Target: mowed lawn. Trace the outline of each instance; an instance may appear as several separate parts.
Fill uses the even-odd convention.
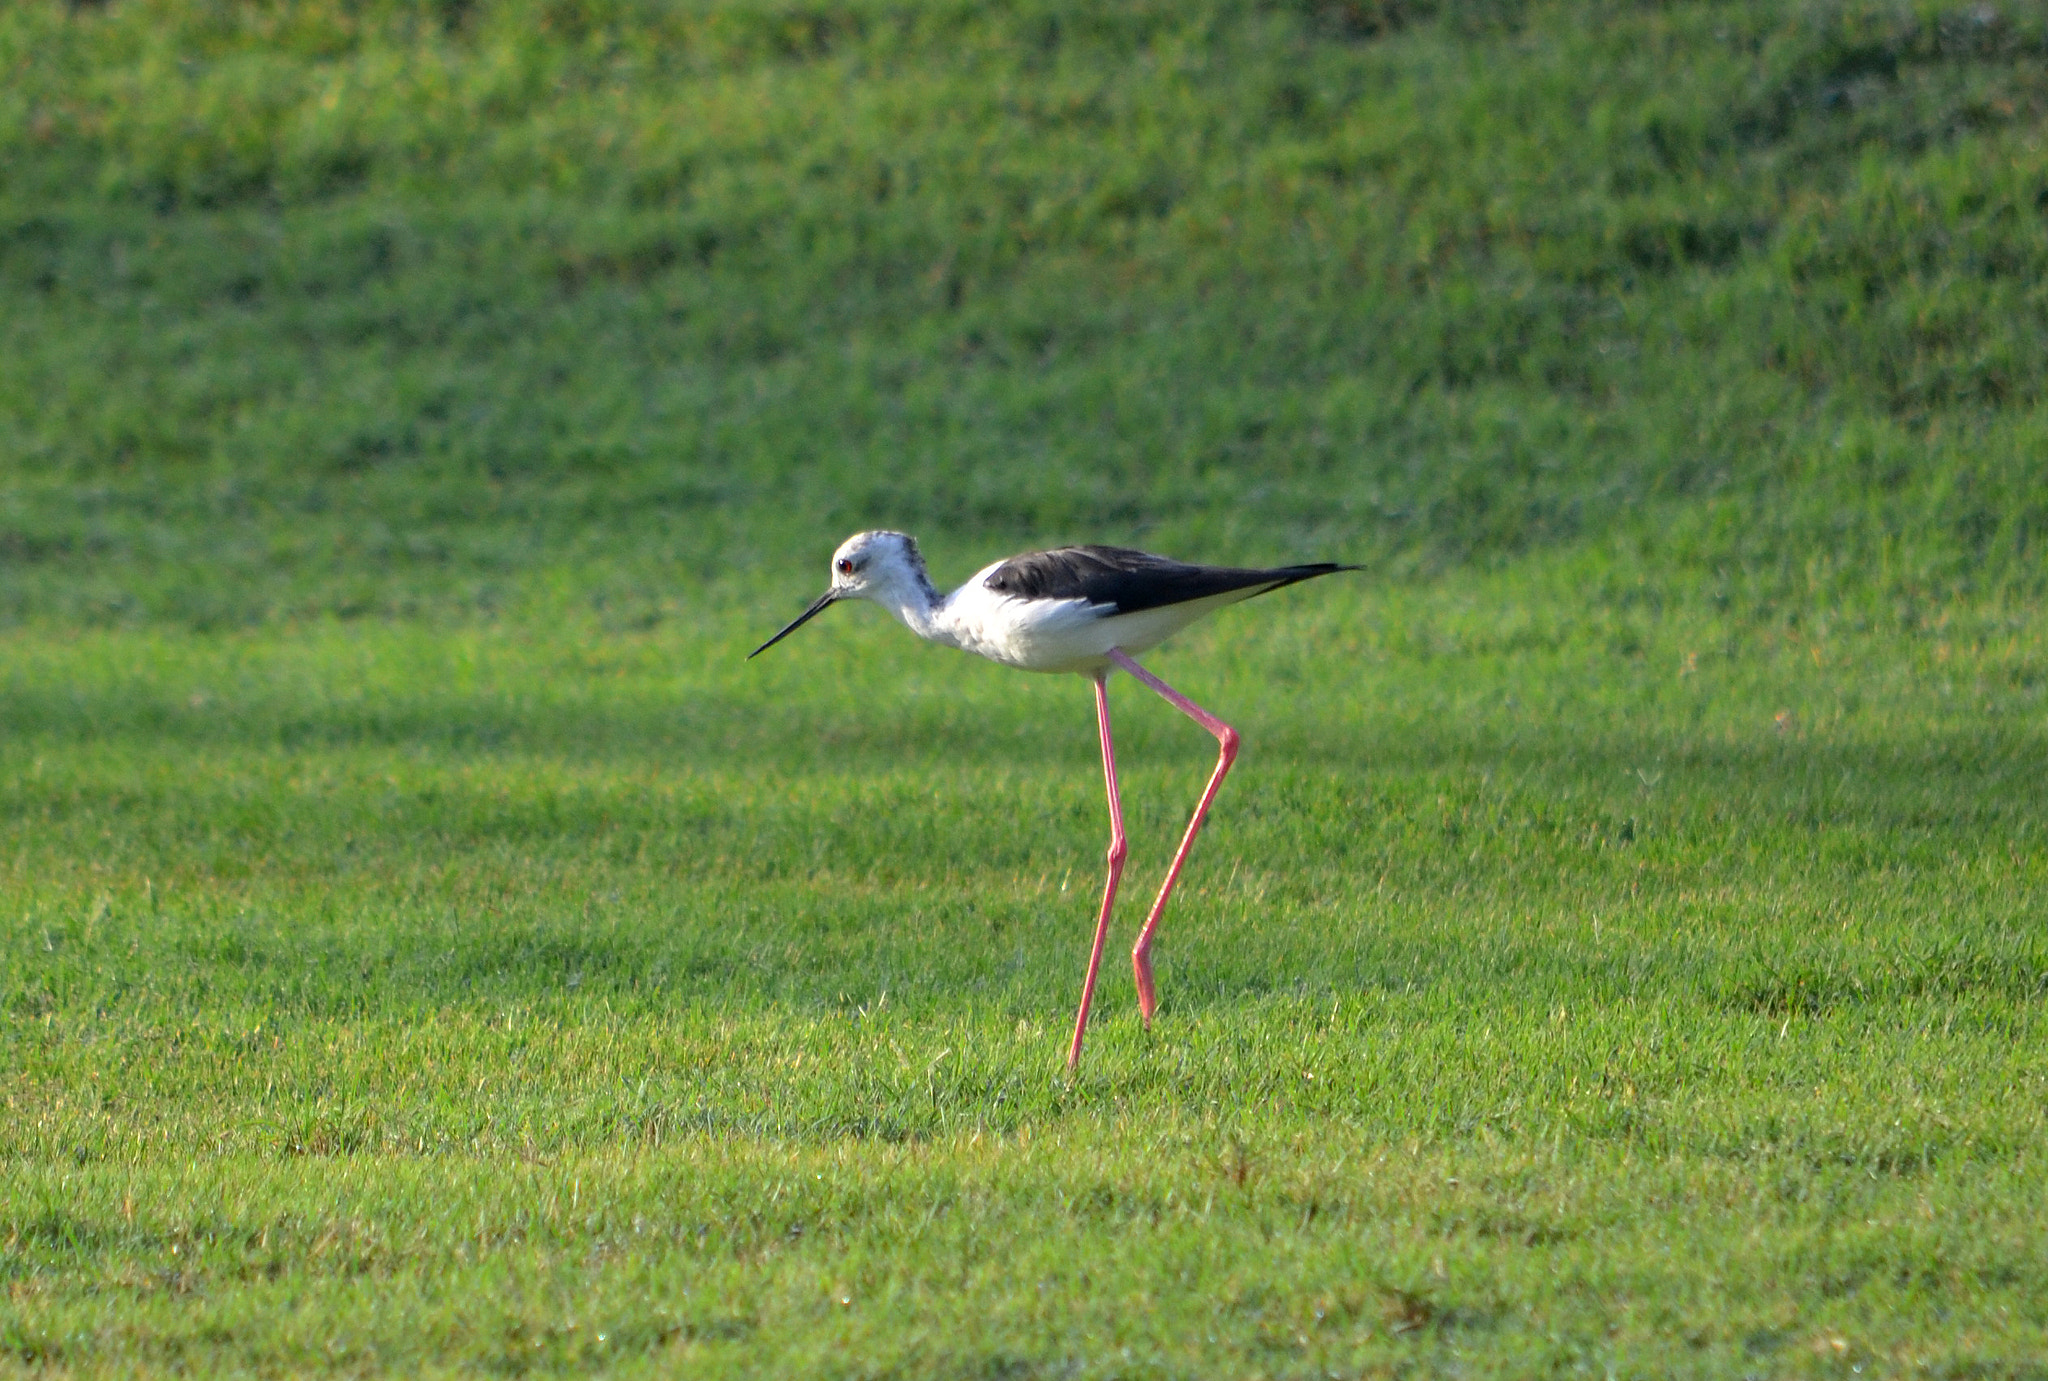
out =
[[[742,656],[809,588],[807,566],[768,602],[714,586],[636,634],[561,619],[495,627],[331,623],[239,633],[11,631],[0,672],[5,1014],[0,1222],[7,1363],[57,1374],[497,1371],[824,1375],[1832,1374],[2037,1375],[2048,1348],[2043,701],[2048,665],[2039,618],[1963,610],[1920,628],[1759,625],[1653,589],[1621,546],[1414,585],[1328,581],[1233,612],[1154,657],[1160,671],[1240,725],[1247,743],[1162,935],[1162,1017],[1145,1033],[1120,956],[1213,754],[1208,738],[1126,680],[1115,683],[1135,855],[1097,1024],[1079,1076],[1062,1069],[1106,835],[1085,681],[1012,674],[913,643],[869,608],[839,612],[755,663]]]
[[[2048,1376],[2048,9],[2004,0],[17,0],[0,6],[0,1376],[624,1374],[945,1378]],[[1208,736],[1124,679],[1114,689],[1135,855],[1084,1065],[1063,1068],[1108,840],[1088,689],[919,646],[870,607],[835,611],[756,662],[744,654],[816,596],[837,541],[872,525],[916,532],[943,583],[1028,546],[1101,540],[1203,561],[1367,566],[1230,612],[1157,653],[1154,668],[1241,728],[1245,744],[1160,937],[1161,1016],[1142,1030],[1123,955],[1215,753]]]

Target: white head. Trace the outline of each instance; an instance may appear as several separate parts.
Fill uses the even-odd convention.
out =
[[[835,599],[864,598],[891,605],[933,590],[921,555],[914,539],[905,533],[885,530],[860,532],[847,539],[835,552],[831,564],[831,592]]]
[[[831,561],[831,582],[826,592],[798,617],[749,655],[758,655],[835,602],[851,599],[869,599],[897,612],[926,608],[938,600],[914,539],[900,531],[878,530],[857,533],[839,545]]]

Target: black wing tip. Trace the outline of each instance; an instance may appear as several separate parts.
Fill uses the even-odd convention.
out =
[[[1344,572],[1363,571],[1366,567],[1361,565],[1329,562],[1319,563],[1308,563],[1290,567],[1276,568],[1269,573],[1286,581],[1307,579]]]
[[[1308,580],[1339,573],[1366,570],[1362,565],[1338,563],[1311,563],[1292,567],[1276,568],[1268,572],[1274,579],[1273,583],[1258,593],[1265,594]]]

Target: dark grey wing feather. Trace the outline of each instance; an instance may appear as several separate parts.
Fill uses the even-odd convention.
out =
[[[986,576],[986,588],[1019,599],[1078,599],[1125,614],[1257,587],[1260,592],[1354,567],[1322,563],[1277,568],[1253,569],[1193,565],[1134,550],[1102,546],[1076,546],[1023,554],[1004,563]]]

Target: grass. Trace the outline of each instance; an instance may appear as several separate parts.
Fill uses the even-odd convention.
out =
[[[1622,528],[1691,530],[1683,568],[1755,583],[1755,607],[1809,598],[1809,558],[1832,560],[1825,599],[2039,596],[2048,261],[2039,134],[2048,37],[2034,12],[1731,4],[1476,6],[1114,6],[216,5],[12,6],[0,27],[0,135],[16,153],[0,177],[0,431],[11,457],[0,615],[218,627],[329,615],[475,617],[567,594],[642,619],[713,563],[755,573],[835,531],[882,522],[980,548],[1084,533],[1264,559],[1339,550],[1399,575],[1494,561]]]
[[[1250,747],[1163,942],[1164,1015],[1149,1037],[1114,979],[1080,1077],[1060,1073],[1103,833],[1081,687],[984,671],[849,616],[767,665],[736,660],[769,611],[628,637],[594,626],[427,634],[400,624],[169,638],[119,630],[14,645],[7,696],[9,1350],[60,1372],[136,1366],[222,1370],[503,1368],[1138,1375],[1458,1368],[1503,1376],[1599,1364],[1701,1375],[1870,1369],[2025,1375],[2040,1350],[2044,1092],[2040,624],[1749,642],[1714,615],[1679,610],[1629,633],[1580,609],[1572,567],[1394,591],[1333,588],[1194,638],[1162,668],[1241,719]],[[1127,690],[1120,696],[1140,889],[1159,867],[1208,758],[1198,734]]]
[[[2044,885],[2043,394],[2048,358],[2040,16],[2018,7],[1712,4],[250,4],[121,0],[0,15],[0,1369],[55,1375],[698,1371],[713,1375],[2040,1375],[2048,1344]],[[1061,1070],[1106,833],[1085,690],[914,646],[869,610],[839,611],[756,663],[742,654],[800,607],[846,529],[885,521],[919,530],[942,578],[1036,540],[1126,539],[1191,557],[1362,559],[1372,570],[1239,609],[1158,654],[1160,672],[1241,726],[1247,743],[1160,940],[1161,1019],[1147,1034],[1115,969],[1079,1076]],[[1207,737],[1119,682],[1135,897],[1158,875],[1211,757]]]

